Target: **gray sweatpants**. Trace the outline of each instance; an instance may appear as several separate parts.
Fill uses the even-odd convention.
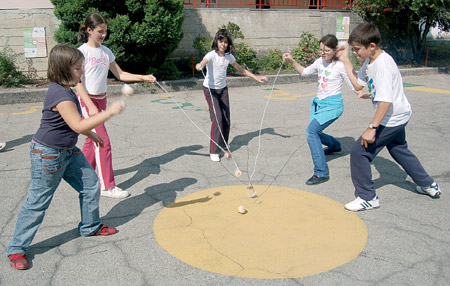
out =
[[[424,187],[432,185],[433,180],[424,169],[416,156],[408,149],[406,139],[405,127],[407,123],[399,126],[391,127],[380,126],[376,132],[376,140],[366,148],[361,144],[361,137],[355,142],[351,150],[350,157],[351,176],[357,196],[367,201],[373,199],[376,194],[372,177],[370,163],[382,149],[386,146],[393,159],[401,166],[417,185]]]

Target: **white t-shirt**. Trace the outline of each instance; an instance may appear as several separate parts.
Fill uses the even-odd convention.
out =
[[[105,93],[107,90],[107,77],[109,69],[111,63],[115,61],[115,57],[110,49],[102,45],[97,48],[90,47],[85,43],[78,48],[83,54],[85,58],[83,65],[84,71],[84,75],[82,78],[82,82],[88,93],[88,94],[97,95]]]
[[[212,89],[221,89],[226,87],[226,79],[227,69],[229,64],[234,64],[236,61],[235,57],[230,53],[225,54],[225,56],[221,57],[214,50],[207,53],[204,58],[208,60],[206,66],[207,72],[202,86],[208,87]]]
[[[389,127],[399,126],[408,122],[412,113],[411,107],[404,92],[402,77],[397,65],[391,56],[387,53],[383,51],[376,59],[373,63],[369,63],[370,59],[366,59],[366,60],[358,73],[358,81],[363,85],[367,85],[371,94],[375,109],[378,109],[378,102],[390,102],[391,104],[386,116],[382,120],[381,125]]]
[[[340,60],[329,63],[320,58],[312,64],[304,69],[301,76],[305,76],[315,74],[317,71],[318,79],[318,86],[317,97],[321,100],[329,96],[336,95],[342,93],[342,88],[344,79],[350,88],[354,89],[349,79],[346,71],[343,62],[339,61]]]

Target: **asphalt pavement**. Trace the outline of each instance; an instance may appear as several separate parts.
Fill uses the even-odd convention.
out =
[[[271,92],[273,77],[267,85],[252,85],[247,81],[230,79],[231,121],[230,148],[243,175],[240,179],[234,176],[235,167],[232,161],[210,162],[208,150],[210,120],[206,102],[197,82],[163,83],[173,99],[156,87],[135,86],[140,93],[125,99],[127,106],[123,113],[111,119],[107,124],[112,144],[113,162],[117,186],[129,191],[131,196],[123,200],[100,198],[100,210],[103,222],[118,228],[119,234],[107,237],[80,237],[76,230],[80,217],[77,193],[64,182],[60,186],[28,253],[33,266],[25,272],[10,268],[4,249],[12,237],[17,216],[27,194],[30,182],[29,143],[40,122],[42,105],[41,101],[14,103],[3,102],[0,106],[0,141],[7,141],[7,147],[0,152],[0,258],[0,285],[448,285],[450,278],[450,196],[449,146],[450,74],[434,72],[427,74],[404,76],[405,91],[413,109],[413,115],[406,128],[408,145],[441,188],[443,194],[436,199],[416,193],[414,183],[384,149],[372,163],[372,172],[381,208],[357,213],[368,229],[367,242],[363,251],[351,261],[331,270],[311,276],[285,279],[251,279],[219,274],[194,267],[172,256],[159,245],[155,238],[153,224],[161,210],[178,199],[205,189],[233,185],[245,185],[255,165],[255,158],[259,152],[252,184],[283,186],[322,195],[343,204],[354,199],[354,189],[350,178],[349,153],[352,145],[367,127],[374,113],[371,101],[357,98],[348,87],[344,87],[344,114],[326,130],[342,142],[343,151],[327,157],[331,180],[315,187],[304,184],[314,171],[305,133],[309,120],[309,104],[317,89],[314,80],[298,81],[296,76],[282,76]],[[262,115],[267,105],[264,121],[260,130]],[[81,135],[77,146],[82,147],[84,139]],[[109,102],[122,99],[116,95]],[[266,248],[274,246],[268,240]]]

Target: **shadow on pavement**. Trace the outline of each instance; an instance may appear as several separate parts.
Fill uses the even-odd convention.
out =
[[[341,138],[335,137],[341,144],[342,151],[341,152],[333,153],[329,155],[326,156],[326,160],[327,162],[349,155],[352,147],[355,142],[355,139],[352,137],[347,137],[342,137]]]
[[[13,148],[21,145],[30,143],[32,138],[35,135],[33,134],[28,134],[30,135],[25,135],[20,138],[14,139],[15,140],[6,141],[6,146],[4,150],[2,150],[2,152],[6,152],[15,150]]]
[[[394,159],[388,159],[381,157],[377,156],[372,162],[372,163],[380,174],[380,177],[374,180],[375,190],[379,189],[386,185],[394,185],[398,187],[409,191],[415,193],[416,184],[406,180],[407,174],[396,162],[392,161]]]
[[[126,174],[130,172],[136,172],[132,177],[117,186],[123,189],[127,189],[140,181],[144,179],[152,174],[159,174],[161,170],[160,166],[176,159],[184,155],[198,155],[192,151],[200,150],[204,147],[200,145],[193,145],[189,146],[180,147],[172,151],[161,156],[150,158],[144,160],[140,163],[134,166],[127,168],[116,170],[114,172],[115,176],[120,175]]]
[[[142,194],[135,196],[133,196],[121,201],[117,204],[102,218],[102,222],[108,221],[108,225],[115,227],[122,225],[130,221],[142,213],[143,210],[157,203],[161,202],[164,207],[174,202],[177,196],[177,192],[182,192],[187,187],[196,183],[197,179],[185,177],[175,180],[169,183],[160,184],[146,188]]]
[[[229,143],[230,147],[230,151],[233,152],[244,146],[247,146],[252,139],[259,136],[259,130],[255,131],[233,137],[232,141]],[[280,133],[275,132],[274,128],[265,128],[261,130],[261,135],[269,134],[271,135],[275,135],[284,138],[290,138],[291,136],[279,134]]]

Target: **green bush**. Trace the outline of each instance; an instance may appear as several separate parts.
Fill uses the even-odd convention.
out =
[[[193,46],[197,51],[198,51],[200,55],[204,56],[205,55],[210,51],[211,51],[211,48],[213,40],[211,38],[198,36],[194,39]]]
[[[0,85],[7,88],[18,87],[30,82],[31,78],[20,71],[16,65],[17,57],[21,55],[16,53],[8,46],[5,46],[1,52],[0,50]]]
[[[297,48],[293,49],[291,53],[294,59],[300,64],[305,67],[311,64],[320,56],[319,45],[319,40],[312,34],[308,32],[303,32],[300,37],[300,41]]]
[[[257,62],[259,71],[277,71],[280,67],[281,64],[283,60],[282,57],[283,53],[280,49],[276,49],[275,50],[271,50],[268,54],[259,58]],[[283,69],[285,69],[287,64],[283,64]]]
[[[184,19],[184,13],[183,0],[132,0],[118,1],[100,0],[96,1],[88,0],[50,0],[55,6],[55,15],[62,21],[55,35],[56,41],[77,45],[77,35],[79,27],[83,24],[87,15],[92,12],[97,12],[108,19],[108,31],[109,35],[104,44],[112,50],[116,57],[116,61],[124,70],[136,73],[144,73],[150,66],[156,68],[163,64],[165,60],[178,45],[183,35],[181,27]]]
[[[174,80],[179,79],[181,74],[175,64],[175,61],[171,59],[166,59],[166,60],[157,70],[153,72],[150,69],[150,73],[154,73],[155,77],[159,80],[159,79],[170,80]]]
[[[227,29],[230,33],[232,35],[233,41],[237,39],[244,39],[244,35],[241,31],[239,26],[237,24],[230,22],[229,21],[227,25],[223,25],[218,29]]]
[[[234,44],[234,45],[236,49],[236,53],[235,57],[237,62],[238,63],[245,69],[247,69],[254,73],[257,72],[258,65],[257,64],[256,52],[247,45],[245,43],[239,42],[241,43]],[[229,65],[228,67],[228,71],[231,75],[235,75],[239,73],[235,70],[233,66]]]

